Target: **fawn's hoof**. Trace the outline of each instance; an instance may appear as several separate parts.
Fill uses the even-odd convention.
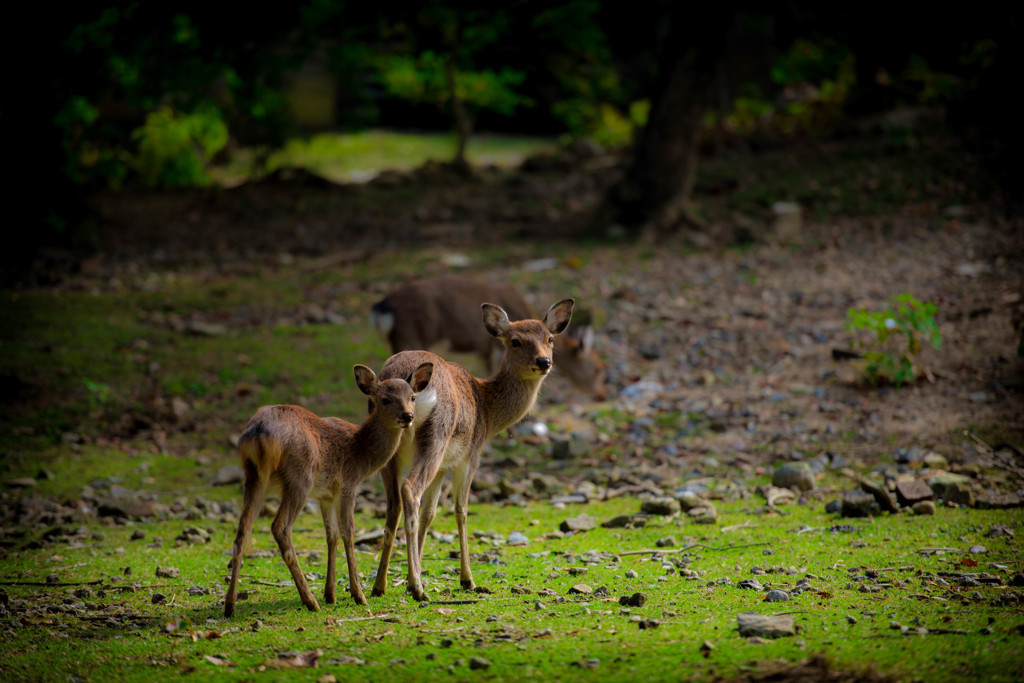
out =
[[[320,605],[314,600],[309,603],[304,603],[308,610],[312,612],[320,611]]]
[[[415,601],[422,602],[428,602],[429,600],[426,594],[420,585],[415,587],[410,587],[410,591]]]
[[[381,597],[385,595],[385,589],[379,589],[375,587],[371,591],[371,597]]]
[[[462,579],[461,584],[462,589],[469,591],[473,591],[476,587],[475,582],[471,579]]]
[[[356,604],[361,605],[367,605],[368,603],[364,595],[362,594],[353,594],[352,596]]]

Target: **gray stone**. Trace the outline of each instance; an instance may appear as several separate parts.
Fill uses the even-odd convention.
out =
[[[754,613],[741,613],[737,615],[739,634],[744,637],[758,637],[775,638],[795,635],[796,629],[793,615],[761,615]]]
[[[566,533],[574,531],[587,531],[596,528],[597,524],[595,519],[585,513],[569,518],[563,521],[560,525],[560,530]]]
[[[660,548],[665,547],[674,547],[677,543],[675,537],[671,536],[660,537],[656,542],[656,546]]]
[[[156,506],[154,502],[127,496],[107,497],[98,504],[97,512],[100,517],[119,517],[138,518],[153,517],[156,512]]]
[[[231,464],[223,466],[219,469],[212,483],[214,486],[218,486],[234,484],[244,481],[244,471],[239,465]]]
[[[771,484],[777,487],[794,489],[800,491],[807,491],[815,488],[815,482],[813,473],[810,467],[807,463],[786,463],[776,468],[773,473]]]
[[[899,481],[896,485],[896,490],[897,500],[900,505],[906,507],[912,506],[916,503],[925,500],[931,500],[934,494],[932,490],[925,481],[918,479],[907,481]]]
[[[601,526],[605,528],[623,528],[631,523],[631,515],[619,515],[603,522]]]
[[[507,544],[511,546],[524,545],[529,544],[529,538],[520,532],[512,532],[507,539]]]
[[[695,508],[688,511],[687,514],[695,523],[702,524],[712,524],[716,523],[718,517],[717,510],[714,506],[709,503],[705,507]]]
[[[861,489],[872,495],[882,510],[889,512],[898,512],[898,508],[890,493],[885,489],[884,484],[864,479],[860,481]]]
[[[480,656],[472,656],[469,661],[469,667],[473,670],[486,670],[493,664],[487,659]]]
[[[780,602],[789,600],[789,594],[783,590],[773,589],[766,594],[765,598],[765,602]]]
[[[682,511],[688,511],[693,508],[704,507],[708,505],[708,501],[692,491],[686,490],[682,490],[676,493],[675,498],[679,503]]]
[[[973,505],[974,500],[970,485],[971,479],[963,475],[948,473],[938,473],[929,479],[928,483],[937,498],[946,501],[968,506]]]
[[[931,469],[944,469],[948,467],[948,462],[946,458],[940,454],[933,452],[928,452],[923,459],[924,463]]]
[[[178,568],[173,567],[169,567],[163,568],[158,566],[155,571],[155,576],[158,578],[178,578],[180,573]]]
[[[632,594],[631,596],[621,596],[619,599],[619,605],[627,607],[642,607],[645,603],[647,598],[645,594],[640,592]]]
[[[737,588],[753,590],[759,592],[763,590],[763,586],[760,582],[755,579],[744,579],[737,584]]]
[[[673,498],[667,497],[660,497],[643,501],[641,507],[641,512],[647,514],[665,516],[679,513],[681,508],[679,501]]]
[[[981,545],[973,545],[969,547],[968,552],[972,554],[982,554],[987,553],[987,549]]]
[[[569,594],[576,594],[589,595],[593,593],[593,589],[586,584],[577,584],[571,587],[568,591]]]
[[[852,518],[872,516],[879,513],[880,509],[874,496],[868,493],[857,490],[846,491],[843,497],[840,512],[841,517],[848,517]]]
[[[936,507],[934,502],[930,500],[925,500],[913,504],[912,509],[915,514],[920,515],[935,515],[936,511]]]

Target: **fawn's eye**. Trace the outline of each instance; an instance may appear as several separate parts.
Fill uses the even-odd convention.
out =
[[[520,340],[518,339],[512,339],[511,342],[511,346],[514,348],[520,348],[522,344]]]
[[[416,399],[415,395],[411,397],[411,402],[415,402],[416,400]]]
[[[390,405],[391,401],[389,398],[385,398],[381,400],[382,405],[386,406]]]
[[[553,345],[554,341],[554,337],[550,335],[547,341],[547,342],[549,345]]]

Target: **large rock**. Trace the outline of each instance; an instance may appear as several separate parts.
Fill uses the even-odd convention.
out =
[[[104,498],[97,506],[97,512],[100,517],[148,518],[156,515],[156,505],[153,501],[143,500],[129,496],[119,496]]]
[[[918,479],[914,479],[909,481],[901,481],[896,483],[896,490],[897,500],[900,505],[904,507],[913,506],[915,503],[926,500],[930,500],[934,497],[934,493],[931,488],[925,481]]]
[[[596,528],[597,524],[595,519],[584,513],[577,516],[566,519],[560,525],[560,530],[566,533],[574,531],[587,531]]]
[[[898,508],[892,497],[883,484],[865,479],[860,482],[861,489],[866,492],[872,495],[882,510],[889,512],[898,512]]]
[[[928,483],[937,498],[949,502],[970,506],[974,503],[973,493],[970,487],[971,479],[963,475],[944,472],[937,474],[929,479]]]
[[[775,638],[795,635],[796,629],[793,615],[761,615],[754,613],[741,613],[737,615],[739,634],[744,637],[752,637]]]
[[[641,512],[647,514],[665,516],[671,515],[680,512],[681,507],[679,501],[670,497],[660,497],[643,501],[641,507]]]
[[[874,496],[863,491],[857,490],[846,491],[843,497],[839,514],[843,517],[868,517],[880,513],[880,508]]]
[[[776,487],[787,488],[803,491],[811,490],[815,488],[815,483],[814,476],[808,463],[786,463],[776,468],[773,473],[771,484]]]

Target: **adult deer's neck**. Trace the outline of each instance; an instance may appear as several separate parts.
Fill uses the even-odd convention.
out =
[[[543,378],[525,380],[517,379],[503,367],[497,374],[486,380],[480,380],[484,405],[489,421],[489,436],[495,435],[507,429],[522,419],[533,407],[536,401]]]

